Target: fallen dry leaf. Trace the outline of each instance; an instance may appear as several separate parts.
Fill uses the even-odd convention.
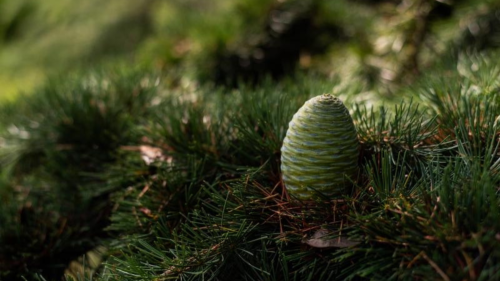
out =
[[[313,235],[310,239],[303,240],[303,243],[315,248],[344,248],[354,246],[360,243],[352,241],[345,237],[340,237],[332,239],[324,238],[325,237],[332,233],[325,229],[318,229]]]

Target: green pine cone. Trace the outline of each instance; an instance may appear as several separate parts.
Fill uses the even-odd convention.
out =
[[[281,167],[283,179],[289,194],[302,199],[309,199],[318,192],[330,197],[338,197],[345,193],[348,185],[347,177],[353,176],[357,173],[358,143],[357,134],[351,117],[347,109],[339,99],[329,94],[325,94],[313,98],[307,101],[294,116],[290,123],[281,150]]]

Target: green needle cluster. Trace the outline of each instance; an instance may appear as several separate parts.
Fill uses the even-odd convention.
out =
[[[313,98],[307,101],[294,116],[290,123],[282,148],[281,167],[284,182],[289,193],[301,199],[311,198],[317,193],[327,196],[339,196],[345,193],[347,178],[356,174],[358,154],[358,137],[352,119],[347,109],[339,99],[329,94],[325,94]]]

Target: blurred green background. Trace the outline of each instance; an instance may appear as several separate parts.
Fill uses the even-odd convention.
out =
[[[174,78],[235,86],[238,80],[256,81],[264,76],[281,77],[301,69],[348,78],[356,74],[372,85],[397,85],[411,80],[413,76],[423,70],[435,59],[456,49],[475,48],[483,49],[500,46],[499,1],[489,0],[401,0],[336,0],[221,0],[213,1],[195,0],[103,1],[91,0],[78,2],[66,0],[0,0],[0,100],[11,99],[21,92],[30,92],[49,77],[95,65],[122,63],[155,69],[169,73]]]

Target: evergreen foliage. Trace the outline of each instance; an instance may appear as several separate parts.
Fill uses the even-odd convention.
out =
[[[10,279],[26,273],[34,274],[42,272],[50,279],[61,276],[69,262],[95,247],[108,235],[102,230],[108,223],[107,217],[110,210],[108,198],[109,191],[100,189],[104,180],[98,176],[106,166],[115,161],[119,147],[139,140],[133,130],[147,114],[144,110],[152,98],[154,79],[135,73],[104,73],[95,72],[87,76],[50,83],[41,91],[26,99],[20,99],[17,103],[4,106],[2,122],[6,129],[2,136],[1,156],[5,181],[1,190],[6,194],[3,204],[1,240],[0,263],[3,278]]]
[[[166,38],[153,38],[143,46],[143,53],[168,45],[168,53],[145,58],[172,68],[161,73],[123,65],[68,74],[51,80],[36,91],[0,105],[0,280],[421,280],[500,280],[500,68],[497,64],[499,52],[485,50],[496,47],[498,4],[494,1],[458,1],[453,5],[439,1],[290,1],[223,1],[201,7],[200,0],[154,3],[156,19],[156,28],[172,27]],[[289,193],[281,171],[281,150],[290,120],[306,100],[325,93],[339,97],[350,111],[360,144],[357,157],[358,174],[350,179],[352,186],[341,196],[330,198],[319,193],[307,200]],[[30,10],[21,5],[12,19],[0,19],[0,44],[13,40]],[[433,40],[447,31],[439,25],[445,18],[451,23],[466,22],[442,40]],[[355,52],[355,63],[337,63],[347,52]],[[393,18],[394,30],[378,29],[386,23],[381,15]],[[326,58],[339,69],[326,68],[315,59]],[[326,75],[289,70],[311,67]],[[114,39],[101,46],[103,53],[114,48]],[[306,42],[291,47],[293,33]],[[201,13],[207,6],[217,17]],[[349,26],[351,14],[361,15]],[[388,9],[400,4],[398,13]],[[170,10],[175,16],[163,17]],[[208,25],[213,33],[204,33]]]
[[[496,66],[485,63],[476,72],[454,73],[456,84],[439,84],[434,81],[442,72],[433,73],[421,81],[422,86],[411,90],[427,101],[421,109],[409,103],[396,106],[394,110],[383,108],[376,110],[357,107],[353,115],[363,145],[359,164],[364,170],[354,191],[341,200],[298,201],[290,198],[272,167],[275,157],[269,149],[264,161],[239,175],[220,170],[213,180],[200,185],[200,200],[194,209],[183,216],[183,223],[175,227],[160,218],[148,236],[132,236],[122,254],[114,256],[106,268],[108,277],[113,280],[130,279],[144,280],[154,279],[165,280],[170,278],[223,280],[234,278],[245,280],[337,280],[365,278],[379,280],[494,280],[499,278],[498,258],[500,251],[498,244],[498,195],[500,152],[499,106],[496,81],[498,77]],[[319,229],[329,229],[330,240],[348,237],[357,245],[340,249],[316,249],[303,243]],[[286,128],[286,119],[256,119],[256,124],[275,122],[270,128]],[[260,103],[254,110],[273,113],[275,107],[262,105],[260,100],[256,99],[244,104],[252,109],[252,103]],[[479,58],[464,59],[457,64],[473,65]],[[252,139],[241,133],[235,136],[243,144]],[[267,99],[287,94],[275,90]],[[234,113],[233,122],[238,123],[239,113]],[[445,87],[459,87],[454,91],[447,91]],[[259,131],[261,127],[252,125],[253,131]],[[216,140],[227,136],[217,134]]]
[[[420,102],[407,101],[393,107],[371,107],[356,99],[359,87],[343,87],[338,81],[308,76],[275,84],[270,82],[258,88],[244,87],[238,90],[180,87],[163,83],[154,76],[122,71],[93,72],[62,83],[50,84],[40,92],[11,106],[18,110],[3,117],[2,160],[4,168],[1,241],[2,277],[7,280],[39,274],[48,280],[57,279],[70,262],[99,245],[107,245],[106,261],[98,271],[98,280],[199,280],[356,280],[364,278],[378,280],[494,280],[499,278],[499,243],[500,126],[499,71],[488,55],[459,55],[453,64],[448,60],[401,93],[415,97]],[[289,121],[304,101],[324,91],[339,95],[351,109],[361,146],[359,157],[360,175],[354,179],[354,189],[339,199],[299,200],[288,194],[283,184],[279,167],[280,149]],[[326,247],[311,242],[318,230],[325,232]]]

